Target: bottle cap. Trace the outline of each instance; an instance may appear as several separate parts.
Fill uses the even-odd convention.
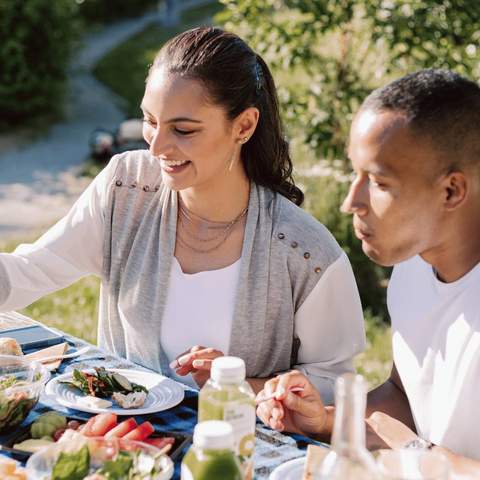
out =
[[[193,438],[193,444],[197,447],[202,449],[221,450],[229,449],[234,450],[234,439],[232,426],[228,422],[215,420],[207,421],[199,423],[195,426]]]
[[[219,383],[240,383],[244,381],[246,377],[246,371],[245,362],[241,358],[230,356],[225,356],[214,359],[212,363],[211,374],[212,380]]]

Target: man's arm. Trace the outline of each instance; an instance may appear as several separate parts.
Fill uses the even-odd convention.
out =
[[[405,393],[402,383],[395,365],[393,363],[391,374],[387,381],[369,393],[367,399],[367,404],[366,417],[368,418],[373,413],[377,411],[383,412],[400,421],[414,431],[416,430],[408,399]]]

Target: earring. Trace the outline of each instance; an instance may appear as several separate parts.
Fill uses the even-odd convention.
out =
[[[247,142],[249,139],[249,137],[245,137],[239,140],[239,142],[243,144]]]

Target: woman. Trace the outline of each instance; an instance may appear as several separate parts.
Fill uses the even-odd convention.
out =
[[[193,374],[194,384],[200,386],[208,379],[211,359],[224,353],[242,357],[246,361],[248,377],[257,392],[274,373],[296,367],[308,375],[328,400],[335,376],[351,368],[352,357],[364,347],[363,319],[358,294],[348,259],[326,229],[299,207],[304,196],[291,179],[292,166],[281,125],[274,82],[266,64],[239,37],[216,28],[197,28],[176,36],[161,49],[150,70],[141,107],[144,114],[144,135],[150,150],[129,152],[114,157],[72,208],[69,214],[34,244],[20,246],[13,254],[0,256],[0,309],[7,310],[27,305],[40,296],[65,286],[90,272],[102,277],[98,343],[109,351],[171,376]]]

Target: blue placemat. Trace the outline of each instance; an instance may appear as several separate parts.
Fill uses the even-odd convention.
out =
[[[273,431],[258,422],[256,434],[256,445],[254,458],[255,472],[255,480],[266,480],[275,467],[285,462],[305,455],[308,444],[318,443],[299,435],[286,435]],[[198,392],[186,386],[184,402],[171,409],[150,415],[145,415],[136,418],[139,422],[147,420],[151,422],[158,431],[167,430],[192,435],[197,419]],[[68,372],[74,368],[83,369],[101,366],[108,368],[134,368],[144,370],[148,370],[124,359],[107,353],[92,345],[90,350],[81,356],[74,359],[64,360],[58,370],[52,373],[52,376]],[[53,408],[67,415],[73,415],[87,419],[92,415],[90,414],[67,408],[57,403],[51,398],[42,396],[36,407],[27,418],[24,423],[32,422],[39,415]],[[67,336],[70,346],[68,354],[89,344],[79,339]],[[175,463],[174,479],[180,479],[180,460]],[[15,433],[0,435],[0,444],[6,443]]]

